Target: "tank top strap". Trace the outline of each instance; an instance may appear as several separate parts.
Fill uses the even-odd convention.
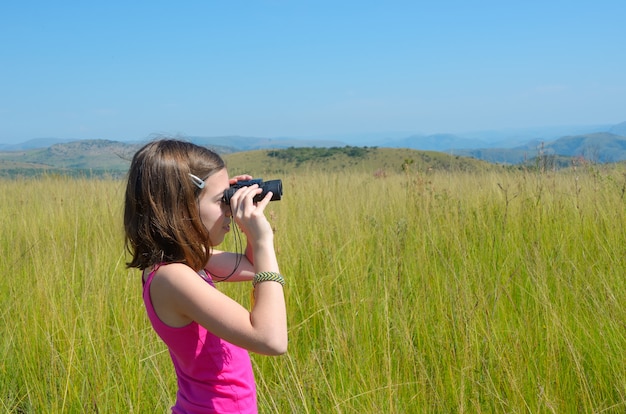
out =
[[[155,274],[158,269],[162,264],[160,264],[162,263],[156,264],[150,272],[147,277],[144,276],[146,271],[146,269],[145,268],[142,272],[142,285],[144,286],[149,285],[154,277]]]
[[[211,275],[204,269],[201,269],[201,270],[197,272],[204,280],[212,286],[215,287],[215,285]]]

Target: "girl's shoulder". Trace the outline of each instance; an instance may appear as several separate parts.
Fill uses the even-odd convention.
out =
[[[154,271],[156,277],[170,279],[168,278],[178,279],[188,277],[197,277],[197,272],[187,265],[183,263],[168,263],[155,266]]]
[[[145,284],[150,278],[154,279],[156,278],[160,279],[165,278],[167,279],[172,278],[176,279],[182,277],[187,274],[188,275],[197,274],[192,268],[187,265],[183,263],[165,263],[161,264],[158,264],[145,269],[142,272],[142,279]]]
[[[181,263],[173,263],[160,266],[154,270],[149,283],[149,293],[151,302],[158,317],[162,322],[171,327],[183,327],[195,320],[190,309],[194,308],[193,304],[201,303],[206,301],[207,293],[210,287],[191,267]]]

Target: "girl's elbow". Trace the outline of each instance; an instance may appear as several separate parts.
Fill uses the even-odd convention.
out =
[[[278,356],[282,355],[286,353],[288,349],[288,341],[286,337],[283,339],[275,339],[267,342],[261,351],[261,353],[270,356]]]
[[[285,339],[284,343],[279,345],[274,348],[274,352],[273,355],[276,356],[285,355],[283,354],[287,353],[288,347],[288,343]]]

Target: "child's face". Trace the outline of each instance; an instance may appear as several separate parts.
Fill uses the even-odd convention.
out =
[[[199,203],[200,216],[204,225],[209,232],[210,241],[213,246],[219,245],[230,230],[231,218],[230,206],[222,202],[224,191],[229,188],[229,183],[228,174],[225,168],[212,175],[205,181],[206,185],[200,196]]]

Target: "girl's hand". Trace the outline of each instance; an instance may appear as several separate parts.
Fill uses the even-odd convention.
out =
[[[256,183],[255,185],[239,188],[231,198],[231,209],[232,217],[247,237],[248,241],[254,244],[263,240],[270,241],[273,239],[273,232],[270,224],[264,214],[264,210],[270,201],[272,194],[270,191],[261,201],[254,203],[253,198],[257,195],[262,193],[262,189]]]
[[[253,179],[254,178],[250,175],[245,174],[243,175],[238,175],[229,179],[229,184],[231,185],[235,184],[240,181],[245,181]]]

